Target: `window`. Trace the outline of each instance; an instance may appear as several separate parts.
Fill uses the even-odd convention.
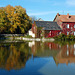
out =
[[[61,33],[62,32],[58,33],[61,34]]]
[[[74,35],[75,37],[75,33],[74,31]]]
[[[67,35],[69,35],[69,32],[67,32]]]
[[[51,35],[51,30],[49,33],[50,37]]]
[[[69,24],[67,24],[67,28],[69,28]]]
[[[61,34],[59,33],[61,32],[57,32],[57,35]]]
[[[72,27],[71,28],[72,30]]]
[[[75,29],[75,25],[74,23],[74,27]]]

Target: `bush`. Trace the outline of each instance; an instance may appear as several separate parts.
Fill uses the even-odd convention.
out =
[[[27,38],[32,38],[32,36],[28,35],[24,36]]]
[[[57,40],[65,40],[66,39],[66,35],[65,34],[61,34],[58,36],[53,37]]]
[[[68,41],[70,40],[71,41],[75,40],[75,36],[74,35],[70,35],[60,34],[61,35],[57,36],[54,37],[56,41],[57,40]]]

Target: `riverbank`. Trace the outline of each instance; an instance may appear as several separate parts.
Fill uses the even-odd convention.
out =
[[[18,38],[13,38],[15,39],[12,38],[0,40],[0,43],[9,43],[7,42],[11,43],[22,42],[33,42],[31,41],[40,42],[54,42],[54,39],[53,38],[49,39],[43,39],[35,38],[37,39],[33,38],[26,38],[22,37],[24,38],[20,37]]]
[[[47,41],[53,42],[55,39],[53,38],[33,38],[30,36],[28,36],[24,34],[0,34],[0,39],[2,40],[6,40],[4,39],[12,41],[11,40],[15,41],[13,40],[20,41],[44,41],[42,42]]]
[[[52,42],[56,39],[52,38],[29,38],[21,37],[17,37],[19,38],[14,38],[18,40],[30,41],[44,41],[42,42],[46,41],[51,41]]]

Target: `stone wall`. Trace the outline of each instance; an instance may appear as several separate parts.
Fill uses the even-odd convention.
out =
[[[12,36],[16,37],[25,36],[25,34],[0,34],[0,37],[14,37]]]

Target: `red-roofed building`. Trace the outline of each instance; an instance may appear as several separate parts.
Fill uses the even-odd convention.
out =
[[[57,23],[61,28],[63,31],[61,32],[66,34],[66,35],[70,34],[75,35],[75,15],[69,15],[69,13],[66,15],[60,15],[58,12],[57,14],[53,21],[56,22],[57,22]]]

